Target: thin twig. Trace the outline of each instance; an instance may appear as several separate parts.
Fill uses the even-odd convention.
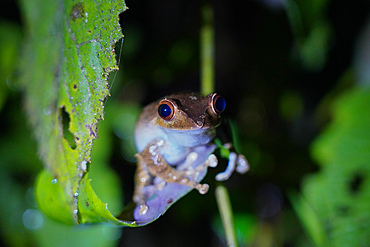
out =
[[[204,23],[201,29],[200,41],[201,53],[201,89],[203,94],[206,95],[210,93],[214,92],[214,50],[214,39],[213,16],[213,11],[211,6],[205,5],[202,10],[203,19]]]
[[[214,60],[214,38],[213,15],[213,10],[211,6],[207,5],[203,7],[202,11],[204,23],[202,28],[200,37],[201,57],[201,69],[202,73],[201,82],[201,91],[204,96],[210,93],[214,92],[215,87],[214,76]],[[233,221],[233,214],[229,197],[226,187],[221,184],[216,186],[215,195],[218,206],[223,224],[226,239],[227,243],[227,246],[231,246],[236,247],[238,246],[235,229]]]
[[[218,185],[215,191],[215,194],[220,213],[223,225],[223,227],[225,231],[225,235],[227,243],[227,246],[237,247],[238,245],[233,219],[233,214],[231,206],[231,204],[229,196],[228,191],[225,186],[221,185]]]

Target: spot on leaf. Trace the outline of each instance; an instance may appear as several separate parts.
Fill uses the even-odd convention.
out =
[[[355,194],[361,190],[361,186],[363,182],[364,178],[362,174],[357,173],[352,179],[350,183],[350,190],[352,194]]]
[[[78,3],[74,5],[70,14],[70,17],[72,21],[76,21],[74,20],[84,17],[84,8],[82,3]]]

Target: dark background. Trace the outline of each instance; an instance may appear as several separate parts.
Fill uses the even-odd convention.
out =
[[[239,127],[241,150],[248,157],[252,167],[251,171],[244,176],[234,175],[226,184],[230,191],[234,212],[246,212],[256,215],[261,226],[266,222],[272,225],[276,235],[279,227],[288,229],[296,219],[284,219],[284,215],[290,215],[292,208],[285,195],[292,190],[299,190],[303,176],[317,170],[316,164],[311,160],[309,152],[310,144],[322,129],[330,118],[329,114],[318,117],[317,110],[324,97],[337,88],[338,82],[345,71],[352,65],[354,46],[360,32],[364,27],[368,16],[369,2],[354,1],[349,4],[341,1],[330,1],[323,12],[323,16],[317,15],[317,20],[324,17],[332,28],[328,47],[322,47],[322,53],[327,54],[325,62],[322,67],[315,69],[307,69],[296,55],[297,45],[286,12],[282,6],[272,6],[260,1],[214,1],[213,5],[215,18],[216,90],[226,98],[228,106],[225,114],[236,122]],[[129,9],[121,15],[125,37],[122,56],[123,67],[130,79],[140,81],[143,85],[143,103],[149,103],[155,99],[174,91],[189,90],[199,90],[200,85],[199,42],[199,34],[202,22],[201,11],[203,4],[196,1],[167,1],[142,3],[138,1],[127,2]],[[164,243],[169,246],[174,242],[178,246],[198,246],[223,245],[209,223],[217,212],[217,207],[212,190],[207,195],[201,196],[193,192],[173,206],[165,215],[156,222],[142,229],[125,229],[121,242],[124,247],[130,243],[150,243]],[[285,118],[282,113],[281,106],[284,96],[291,94],[298,98],[302,105],[301,111],[290,119]],[[172,53],[176,44],[189,53],[185,61],[177,61]],[[295,238],[282,239],[282,246],[295,246]],[[216,173],[211,171],[206,180],[214,188],[213,178]],[[273,210],[281,203],[282,209],[264,216],[264,210]],[[136,46],[137,52],[129,54],[129,59],[125,55],[130,46]],[[311,26],[308,19],[303,31],[308,35]],[[137,36],[131,37],[132,32]]]
[[[263,246],[262,238],[268,239],[277,246],[300,246],[309,241],[303,230],[288,198],[289,193],[300,190],[302,182],[306,175],[319,171],[318,166],[311,160],[310,145],[330,120],[330,111],[321,105],[327,96],[353,88],[353,82],[339,83],[355,60],[354,53],[359,35],[364,28],[369,15],[370,1],[326,1],[326,7],[315,13],[310,6],[298,5],[302,21],[298,35],[291,27],[295,25],[281,2],[267,1],[213,1],[215,35],[216,81],[215,90],[224,96],[227,102],[225,117],[234,121],[238,134],[238,148],[249,160],[252,169],[245,175],[234,174],[225,184],[229,190],[234,213],[242,220],[248,217],[249,227],[255,229],[246,243],[252,246]],[[201,11],[205,1],[165,1],[127,1],[128,10],[120,15],[125,42],[116,44],[120,55],[120,70],[112,84],[112,101],[129,102],[142,106],[169,93],[186,90],[200,91],[199,35],[202,23]],[[219,169],[210,170],[205,180],[212,187],[206,195],[200,195],[194,191],[176,203],[159,219],[150,225],[140,228],[124,228],[117,245],[122,246],[224,246],[223,236],[217,230],[218,209],[214,195],[215,182],[214,177],[225,165],[223,160]],[[134,164],[124,160],[121,154],[121,140],[116,136],[111,165],[122,178],[126,204],[130,199],[133,189]],[[321,66],[315,59],[311,64],[301,52],[302,44],[310,38],[311,30],[320,25],[329,24],[327,45],[317,46],[324,58]],[[9,124],[11,118],[19,118],[25,121],[22,110],[20,92],[12,92],[1,112],[1,128],[0,137],[5,141],[8,133],[16,129]],[[4,0],[0,12],[0,20],[24,25],[16,1]],[[18,173],[15,179],[21,183],[32,184],[36,172],[24,170]],[[31,149],[36,152],[35,142],[30,141]],[[25,132],[30,130],[23,126]]]

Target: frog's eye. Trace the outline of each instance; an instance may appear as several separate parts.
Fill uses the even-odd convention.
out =
[[[168,121],[169,120],[170,120],[173,118],[175,110],[175,108],[172,102],[169,101],[164,99],[165,100],[160,101],[158,108],[158,113],[161,118]]]
[[[221,96],[215,93],[212,97],[211,104],[213,112],[217,115],[225,110],[226,106],[226,102],[224,98]]]

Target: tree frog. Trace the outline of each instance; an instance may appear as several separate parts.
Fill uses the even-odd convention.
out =
[[[169,207],[168,205],[194,188],[201,194],[207,193],[209,185],[199,183],[204,177],[208,167],[216,167],[218,163],[216,156],[212,154],[216,146],[212,141],[216,135],[216,128],[221,124],[221,113],[225,110],[226,102],[222,96],[216,93],[212,93],[206,96],[194,93],[181,93],[167,96],[146,106],[140,115],[135,128],[135,142],[138,152],[136,156],[138,162],[133,200],[136,204],[134,218],[139,221],[148,221],[160,215]],[[228,166],[225,171],[215,176],[218,181],[227,180],[235,169],[240,173],[245,173],[249,168],[247,161],[243,155],[238,155],[234,152],[230,152]],[[229,150],[232,145],[226,145]]]

